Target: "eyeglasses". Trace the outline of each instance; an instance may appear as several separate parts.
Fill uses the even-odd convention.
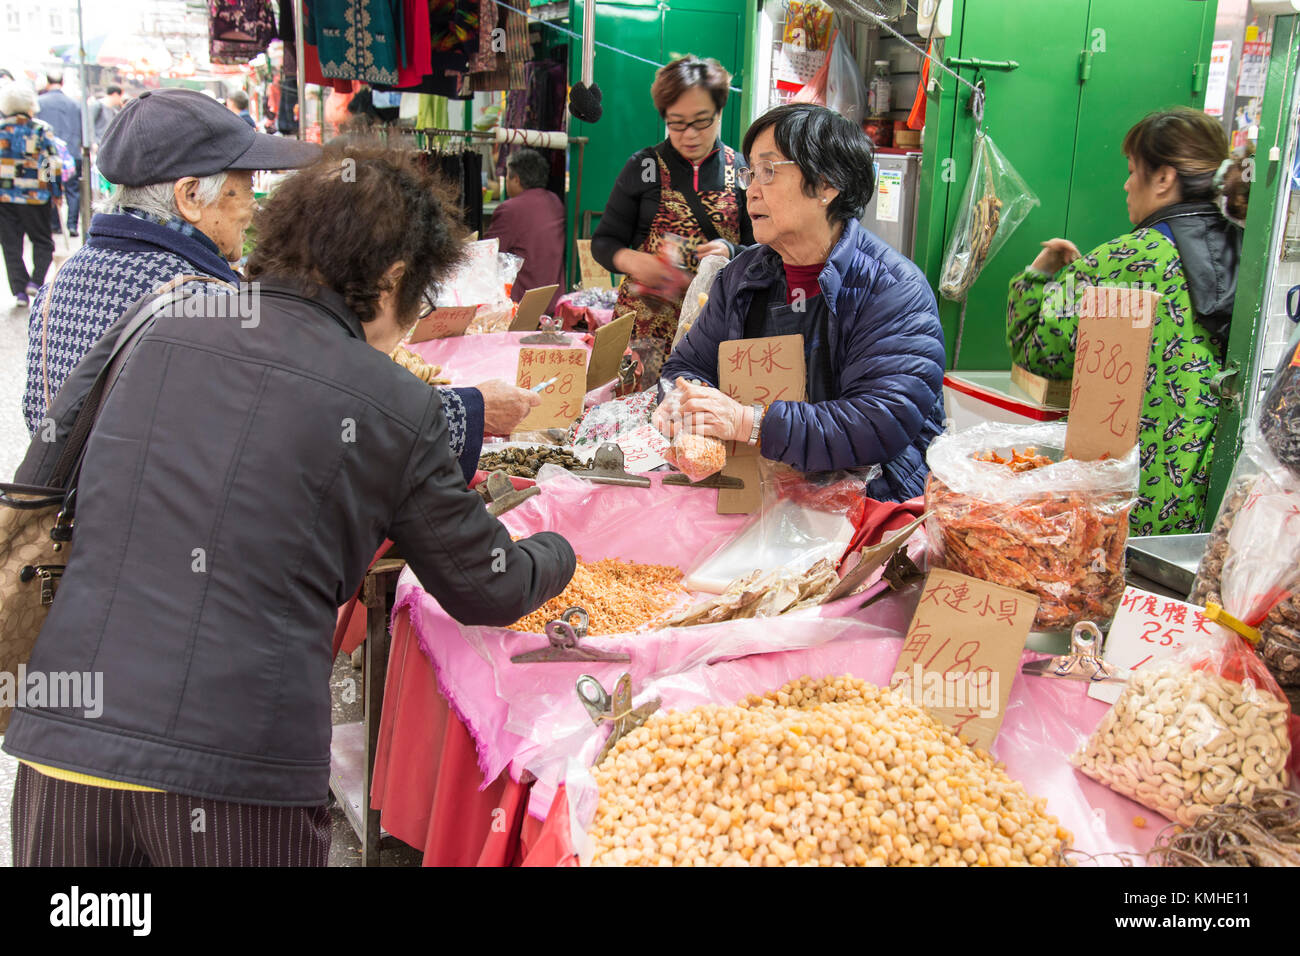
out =
[[[418,319],[423,319],[430,315],[436,309],[436,305],[432,297],[431,290],[427,289],[423,292],[418,315]]]
[[[771,183],[775,176],[777,166],[796,164],[796,161],[782,161],[758,160],[752,168],[742,167],[736,171],[736,180],[742,189],[748,189],[751,184],[767,185]]]
[[[677,132],[683,132],[689,129],[691,130],[702,131],[706,130],[715,123],[720,114],[716,113],[706,119],[701,119],[690,122],[686,122],[670,121],[666,123],[668,129]]]

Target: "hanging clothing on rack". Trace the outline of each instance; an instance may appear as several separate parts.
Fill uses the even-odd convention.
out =
[[[398,82],[400,68],[405,60],[405,24],[402,8],[392,0],[304,0],[314,42],[319,52],[322,75],[327,78],[394,84]]]
[[[210,60],[214,63],[244,65],[264,51],[277,34],[274,12],[269,0],[208,0]]]
[[[482,234],[482,185],[483,155],[477,150],[462,149],[454,152],[435,148],[423,152],[421,161],[440,176],[451,188],[463,212],[463,220],[467,229]],[[451,136],[457,135],[452,131],[447,134]]]

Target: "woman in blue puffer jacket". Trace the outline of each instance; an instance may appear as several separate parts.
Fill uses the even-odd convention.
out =
[[[682,378],[681,417],[696,434],[759,444],[764,457],[783,462],[805,473],[881,464],[883,474],[868,486],[867,494],[879,500],[905,500],[923,494],[926,475],[925,450],[942,428],[942,383],[945,349],[935,298],[921,270],[857,222],[874,192],[872,144],[857,126],[825,107],[800,104],[775,108],[753,122],[742,144],[749,168],[739,170],[757,244],[742,252],[720,272],[701,315],[665,364],[661,375],[670,382]],[[726,340],[802,333],[808,374],[806,402],[776,401],[767,406],[739,404],[718,390],[718,345]],[[661,404],[654,421],[665,433],[676,427]]]

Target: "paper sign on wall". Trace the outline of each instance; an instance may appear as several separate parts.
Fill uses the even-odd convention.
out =
[[[476,315],[477,308],[473,306],[455,306],[436,309],[418,323],[409,341],[415,343],[436,339],[459,336],[463,336]]]
[[[889,685],[932,713],[954,733],[974,741],[976,747],[990,748],[1004,718],[1011,687],[1039,602],[1037,596],[943,569],[930,571]]]
[[[584,288],[608,288],[612,287],[609,271],[599,263],[595,259],[591,252],[591,240],[575,240],[579,261],[581,283]]]
[[[542,404],[532,409],[514,431],[521,432],[568,426],[578,417],[583,405],[587,353],[585,349],[539,348],[520,348],[516,384],[522,388],[531,388],[555,379],[540,392]]]
[[[1218,117],[1223,115],[1233,44],[1232,40],[1213,41],[1206,86],[1206,94],[1204,104],[1204,111],[1207,115]]]
[[[1104,457],[1123,458],[1137,442],[1138,424],[1145,392],[1146,371],[1154,316],[1160,294],[1145,290],[1099,286],[1085,289],[1080,297],[1074,368],[1065,449],[1066,456],[1089,462]]]
[[[804,401],[806,385],[804,339],[801,334],[761,338],[732,340],[720,343],[718,361],[720,391],[742,404],[760,403],[767,405],[777,401]],[[730,442],[728,446],[728,461],[722,472],[723,476],[740,478],[745,484],[744,489],[720,489],[717,510],[719,514],[747,514],[756,511],[761,503],[758,467],[759,449],[744,442]]]
[[[1184,641],[1191,637],[1221,633],[1218,626],[1205,617],[1203,607],[1168,598],[1130,586],[1126,588],[1105,642],[1103,659],[1126,673],[1156,666],[1182,648]],[[1114,704],[1127,685],[1119,683],[1100,683],[1090,686],[1088,693],[1091,698]]]

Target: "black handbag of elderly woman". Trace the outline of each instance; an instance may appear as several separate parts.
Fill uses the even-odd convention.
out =
[[[6,730],[17,702],[21,668],[26,665],[53,602],[58,583],[67,564],[72,535],[77,484],[83,453],[99,410],[132,348],[153,318],[176,300],[177,293],[146,298],[134,307],[138,314],[127,322],[77,416],[46,486],[0,483],[0,732]]]

